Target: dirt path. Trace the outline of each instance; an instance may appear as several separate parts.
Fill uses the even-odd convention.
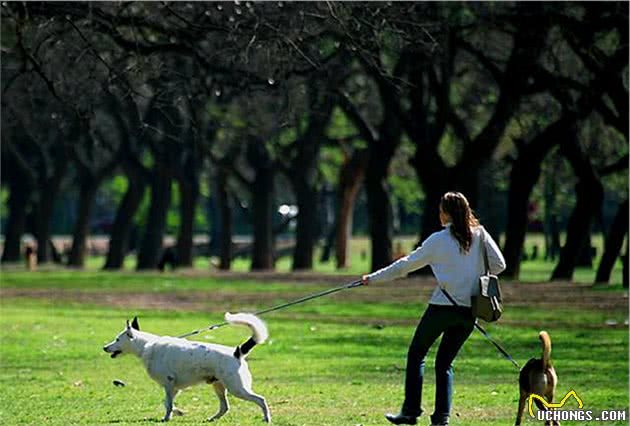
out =
[[[232,291],[228,289],[220,291],[201,291],[195,290],[164,293],[160,292],[125,292],[88,290],[1,288],[0,298],[34,298],[109,306],[177,310],[190,310],[223,311],[229,309],[267,306],[280,303],[300,297],[300,293],[286,294],[278,291],[258,292]],[[518,284],[503,282],[504,299],[509,306],[532,306],[553,309],[566,307],[619,312],[628,312],[628,292],[599,291],[593,290],[590,286],[570,283]],[[426,277],[405,279],[388,284],[381,284],[339,293],[327,297],[340,301],[364,303],[378,303],[423,302],[427,300],[435,287],[435,281]],[[320,284],[332,287],[352,280],[347,276],[304,273],[252,273],[242,274],[230,273],[211,275],[216,278],[251,280],[261,282],[269,281],[291,283],[298,287],[302,284]],[[199,275],[194,271],[182,271],[179,275],[186,276]],[[312,289],[305,289],[304,295],[312,293]]]

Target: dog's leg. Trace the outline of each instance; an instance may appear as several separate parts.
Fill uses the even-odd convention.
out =
[[[235,391],[230,388],[230,392],[234,394],[235,396],[244,400],[253,402],[257,404],[261,408],[263,412],[264,421],[267,423],[271,423],[271,417],[269,409],[267,404],[265,398],[243,388],[241,388]]]
[[[551,390],[546,393],[545,397],[549,403],[552,403],[553,401],[554,393],[552,388]],[[550,426],[560,426],[560,422],[556,420],[554,420],[549,423]]]
[[[219,410],[212,417],[208,417],[208,421],[212,422],[221,418],[226,413],[227,413],[230,408],[230,404],[227,399],[227,394],[225,388],[221,382],[215,382],[211,385],[214,387],[214,391],[219,399]]]
[[[251,374],[245,365],[244,368],[241,368],[238,375],[229,376],[228,380],[224,380],[224,386],[228,389],[230,393],[239,398],[248,401],[256,403],[263,411],[264,421],[268,423],[271,422],[271,415],[265,399],[261,396],[254,393],[251,389],[251,382],[252,384]]]
[[[219,410],[213,416],[208,419],[208,421],[213,421],[218,419],[222,417],[229,409],[229,403],[227,399],[226,390],[225,386],[220,382],[214,382],[213,385],[214,390],[218,398],[220,403]]]
[[[527,396],[526,392],[521,391],[520,393],[516,419],[515,424],[515,426],[520,426],[521,424],[524,409],[526,404]]]
[[[548,411],[548,408],[538,400],[535,400],[535,402],[537,406],[539,411],[544,411],[544,412]],[[550,420],[546,420],[544,424],[546,426],[551,426],[552,424],[552,422]]]
[[[179,416],[184,416],[185,414],[185,412],[179,408],[175,406],[175,405],[174,401],[179,394],[180,391],[178,390],[173,393],[173,400],[172,411],[172,415]]]
[[[167,385],[164,389],[165,389],[165,397],[164,404],[166,412],[162,420],[164,423],[170,420],[173,410],[173,404],[175,392],[172,386]]]

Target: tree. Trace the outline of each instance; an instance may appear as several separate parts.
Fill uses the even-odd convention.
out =
[[[79,200],[77,210],[77,219],[74,226],[71,248],[68,259],[68,266],[83,267],[85,259],[86,241],[89,230],[89,223],[97,191],[103,180],[113,172],[119,161],[119,155],[118,140],[109,138],[106,134],[110,127],[109,123],[97,123],[105,118],[96,114],[96,123],[92,124],[93,132],[86,128],[83,132],[84,136],[70,147],[70,156],[76,168],[79,188]]]
[[[628,142],[628,125],[620,120],[621,114],[626,118],[628,113],[627,96],[628,91],[623,82],[623,70],[627,70],[628,63],[627,50],[622,40],[628,40],[628,18],[627,5],[610,4],[606,8],[599,5],[586,8],[581,28],[586,27],[589,31],[578,33],[576,19],[566,16],[563,27],[566,33],[566,39],[589,72],[593,74],[598,83],[589,88],[590,92],[602,88],[612,102],[613,108],[607,107],[610,103],[600,100],[594,102],[604,119],[616,124]],[[577,202],[570,219],[567,231],[567,241],[562,249],[559,262],[553,272],[551,279],[571,279],[579,252],[584,246],[584,238],[589,235],[591,222],[603,200],[603,188],[596,169],[577,141],[573,144],[561,144],[561,151],[570,163],[578,180],[576,187]],[[615,42],[608,42],[611,33],[616,34]],[[591,49],[585,49],[589,44]]]
[[[20,166],[20,157],[16,155],[16,152],[7,148],[11,142],[2,141],[2,182],[6,184],[9,188],[9,196],[7,204],[9,213],[4,232],[5,239],[2,257],[2,262],[17,262],[22,259],[21,238],[25,232],[27,225],[26,221],[27,217],[30,199],[30,195],[34,187],[35,183],[32,176],[28,171],[28,167]],[[7,129],[4,125],[3,138],[6,138],[8,133]]]
[[[372,253],[372,270],[377,270],[391,262],[392,258],[392,212],[386,180],[390,163],[401,140],[402,131],[395,108],[391,107],[395,101],[396,93],[392,92],[390,86],[381,81],[376,81],[377,88],[381,101],[384,105],[381,118],[376,128],[369,122],[351,100],[344,96],[341,103],[342,108],[351,121],[353,121],[361,136],[368,144],[368,156],[364,184],[366,188]]]
[[[318,232],[318,214],[317,197],[319,189],[318,166],[320,149],[327,139],[326,132],[336,104],[336,98],[337,88],[341,86],[348,73],[348,55],[341,55],[335,61],[305,82],[306,99],[307,109],[306,117],[299,117],[307,120],[304,130],[299,133],[300,124],[296,126],[298,130],[298,137],[288,145],[288,149],[283,150],[286,158],[281,160],[286,174],[289,178],[296,198],[298,209],[296,232],[296,242],[293,255],[293,270],[312,269],[313,252]]]
[[[339,270],[348,266],[348,260],[347,258],[349,249],[348,240],[352,232],[352,217],[356,198],[363,182],[368,161],[368,153],[366,148],[357,148],[348,153],[344,153],[344,161],[339,171],[338,198],[338,209],[336,219],[336,243],[335,247],[336,261],[336,265]]]
[[[111,231],[108,250],[104,269],[119,269],[123,266],[125,258],[129,248],[132,229],[134,225],[134,217],[143,199],[150,174],[141,161],[142,157],[142,148],[141,143],[143,126],[138,107],[131,96],[127,96],[122,99],[113,96],[108,98],[111,102],[107,104],[108,112],[115,123],[114,127],[120,140],[120,166],[126,178],[127,186],[125,193],[117,208]]]
[[[9,154],[8,158],[13,159],[15,169],[8,176],[12,181],[11,187],[17,192],[29,188],[36,189],[30,202],[31,208],[27,210],[27,199],[12,201],[11,206],[15,210],[11,212],[13,223],[18,223],[8,244],[14,252],[18,248],[22,230],[20,223],[23,219],[22,215],[26,215],[26,225],[36,237],[38,262],[43,263],[51,261],[51,245],[50,220],[54,204],[67,171],[68,161],[64,145],[67,138],[71,140],[77,136],[72,129],[66,129],[65,124],[52,123],[43,117],[36,124],[20,103],[11,101],[13,93],[8,92],[2,100],[6,101],[3,117],[9,120],[9,126],[3,126],[9,139],[3,143],[3,149]],[[39,107],[42,111],[46,111],[40,102]]]
[[[614,265],[621,252],[624,239],[628,237],[628,231],[629,225],[628,216],[629,206],[627,197],[619,206],[617,213],[610,227],[605,243],[604,251],[597,272],[595,280],[596,283],[608,283]]]
[[[166,215],[171,202],[172,184],[175,171],[181,164],[181,158],[186,149],[185,145],[187,142],[184,134],[186,125],[181,110],[181,102],[176,101],[176,93],[168,86],[158,87],[159,92],[155,94],[151,101],[144,124],[145,132],[143,136],[148,145],[153,165],[150,172],[150,204],[142,240],[139,247],[137,269],[156,269],[160,258],[166,225]]]

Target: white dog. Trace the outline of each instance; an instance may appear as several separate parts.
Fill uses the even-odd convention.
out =
[[[111,354],[112,359],[121,354],[131,353],[141,358],[151,378],[164,387],[166,412],[163,421],[168,421],[172,414],[180,415],[184,414],[174,406],[173,402],[179,391],[192,385],[204,382],[213,385],[220,402],[219,411],[208,420],[212,421],[220,418],[228,411],[229,406],[226,394],[226,389],[236,397],[256,403],[263,411],[264,421],[268,423],[271,419],[270,412],[265,399],[252,391],[252,378],[245,357],[254,346],[264,342],[269,335],[264,323],[254,315],[225,313],[225,320],[232,324],[247,325],[252,331],[252,337],[235,348],[222,345],[189,341],[185,339],[156,335],[140,331],[137,317],[117,336],[115,340],[104,347],[104,351]]]

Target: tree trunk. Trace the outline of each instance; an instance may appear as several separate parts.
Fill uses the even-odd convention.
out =
[[[560,249],[560,241],[557,216],[554,212],[555,210],[555,202],[557,191],[557,171],[560,166],[559,159],[561,158],[554,152],[550,175],[545,175],[544,186],[544,198],[545,208],[544,217],[545,247],[545,254],[544,259],[547,260],[555,261]]]
[[[568,223],[567,232],[567,236],[565,244],[561,249],[559,262],[552,274],[551,280],[571,280],[581,250],[587,240],[587,237],[590,233],[590,228],[592,220],[603,199],[603,190],[600,183],[599,185],[590,183],[580,182],[576,186],[576,190],[577,202]]]
[[[386,181],[389,164],[393,155],[393,150],[388,150],[384,141],[375,141],[370,147],[370,154],[365,179],[365,184],[369,217],[369,229],[371,240],[371,250],[372,254],[371,265],[371,270],[375,271],[391,263],[393,257],[392,252],[393,226],[392,221],[393,213]]]
[[[68,265],[75,267],[83,267],[85,262],[86,240],[89,233],[89,225],[91,213],[99,184],[94,180],[84,179],[80,186],[79,202],[76,222],[74,227],[72,245],[68,260]]]
[[[52,238],[48,240],[48,248],[50,252],[52,261],[55,263],[60,264],[62,263],[62,256],[57,249],[53,242]]]
[[[338,198],[336,192],[329,187],[329,185],[325,185],[319,193],[318,224],[319,225],[318,234],[324,238],[324,242],[319,259],[320,263],[325,263],[329,262],[335,244],[337,207],[335,201]]]
[[[622,266],[623,264],[622,273],[622,284],[624,288],[629,288],[629,252],[630,238],[627,233],[626,238],[626,243],[625,252],[622,258]]]
[[[609,283],[612,270],[617,259],[620,255],[625,237],[628,233],[629,225],[628,213],[629,207],[629,202],[627,198],[625,201],[620,204],[616,215],[610,227],[606,240],[604,250],[597,272],[595,282],[598,283]]]
[[[518,279],[520,272],[520,266],[528,223],[527,213],[530,197],[534,187],[540,178],[542,164],[551,149],[562,140],[572,137],[573,128],[572,119],[563,117],[546,128],[527,144],[519,146],[518,157],[513,164],[510,174],[510,182],[508,200],[506,239],[503,252],[506,260],[506,269],[502,275],[512,279]]]
[[[579,251],[578,256],[576,262],[576,267],[582,267],[590,269],[594,268],[593,267],[593,258],[595,254],[592,250],[593,250],[591,234],[589,232],[585,238]],[[596,216],[600,214],[601,210],[596,214]],[[595,218],[594,217],[592,221],[593,223]],[[603,202],[603,196],[602,199]]]
[[[155,170],[151,186],[151,200],[143,238],[138,255],[137,270],[156,269],[158,264],[162,248],[168,210],[170,205],[171,197],[171,187],[172,179],[170,175],[163,171]]]
[[[385,185],[384,178],[380,179],[376,176],[367,175],[366,180],[367,204],[370,212],[369,225],[371,240],[372,261],[370,270],[375,271],[386,266],[392,261],[392,241],[393,237],[392,220],[392,210],[388,191]]]
[[[561,251],[559,262],[552,274],[551,280],[568,280],[572,279],[578,256],[589,234],[593,219],[601,207],[603,199],[603,188],[585,154],[581,152],[577,138],[561,143],[561,152],[566,156],[579,179],[576,185],[576,193],[577,201],[569,221],[567,229],[567,239]]]
[[[439,206],[441,198],[446,191],[453,189],[453,170],[447,167],[436,151],[424,143],[423,137],[428,138],[428,135],[415,134],[416,139],[416,151],[414,155],[410,160],[410,164],[415,170],[419,185],[422,187],[425,195],[424,205],[420,224],[421,228],[419,233],[420,237],[418,244],[425,240],[433,233],[441,229],[441,224],[439,218]]]
[[[193,267],[193,241],[194,225],[196,213],[196,208],[199,196],[199,182],[195,179],[185,180],[179,180],[180,198],[180,228],[177,243],[177,262],[179,266]]]
[[[37,256],[39,264],[45,263],[51,261],[51,251],[49,245],[49,241],[51,240],[50,223],[54,206],[64,172],[60,172],[51,179],[40,185],[38,189],[39,195],[39,202],[33,207],[34,221],[35,227],[34,231],[37,242]]]
[[[140,173],[135,173],[128,170],[127,175],[128,187],[118,208],[112,227],[107,257],[104,269],[112,270],[119,269],[124,265],[124,260],[128,250],[131,231],[133,226],[133,219],[142,201],[145,192],[146,182]]]
[[[268,270],[274,268],[274,249],[273,226],[273,189],[274,173],[270,166],[258,169],[255,180],[252,186],[252,206],[253,242],[251,270]]]
[[[298,182],[294,184],[294,189],[297,201],[298,211],[296,230],[296,242],[293,255],[293,261],[292,270],[312,269],[313,263],[313,254],[317,230],[317,222],[318,218],[317,211],[317,190],[306,182]]]
[[[351,61],[351,57],[345,53],[334,59],[328,67],[323,68],[306,83],[306,99],[308,103],[308,123],[302,136],[294,142],[295,154],[293,165],[289,169],[289,177],[293,187],[298,208],[298,212],[295,237],[296,241],[293,254],[292,270],[312,269],[314,249],[320,229],[320,215],[318,209],[318,166],[321,143],[327,139],[326,132],[337,102],[336,92],[348,74],[348,65]]]
[[[24,184],[22,179],[17,179],[13,178],[9,183],[10,191],[10,195],[7,203],[9,212],[4,234],[5,234],[4,248],[1,260],[3,262],[18,262],[22,260],[21,240],[26,228],[26,219],[29,195],[31,190]]]
[[[420,239],[419,243],[425,240],[433,233],[441,229],[441,223],[439,219],[439,205],[442,197],[447,190],[447,186],[443,185],[439,182],[434,185],[424,185],[425,199],[423,212],[422,214]]]
[[[273,269],[274,263],[273,205],[274,199],[274,164],[262,140],[252,136],[248,141],[247,150],[247,161],[255,171],[254,179],[251,183],[252,209],[253,241],[251,270],[266,270]]]
[[[339,173],[338,202],[338,208],[336,224],[336,251],[337,269],[341,269],[350,266],[348,262],[348,241],[352,234],[352,224],[355,201],[364,179],[366,166],[368,161],[368,154],[367,150],[356,150],[350,159],[343,164]]]
[[[320,263],[326,263],[330,261],[331,254],[335,243],[335,238],[337,227],[335,222],[333,222],[325,236],[324,246],[323,247],[322,252],[320,256]]]
[[[219,209],[220,220],[218,225],[220,228],[217,234],[220,241],[220,258],[219,269],[224,270],[229,270],[231,266],[232,254],[232,211],[231,207],[230,196],[227,190],[227,172],[221,167],[217,174],[216,193],[217,191],[217,202]]]
[[[525,158],[517,160],[514,164],[510,173],[510,184],[508,198],[506,237],[503,253],[506,261],[506,270],[501,274],[511,279],[518,279],[520,272],[520,266],[528,222],[528,218],[527,214],[529,201],[532,190],[537,181],[540,174],[540,164],[532,164]]]
[[[453,171],[455,175],[452,186],[445,191],[455,190],[464,194],[469,203],[470,207],[474,210],[479,209],[480,192],[480,170],[488,166],[489,163],[487,158],[478,158],[474,164],[467,164],[462,166],[456,167]],[[438,210],[434,210],[434,216],[439,218],[438,214]]]

